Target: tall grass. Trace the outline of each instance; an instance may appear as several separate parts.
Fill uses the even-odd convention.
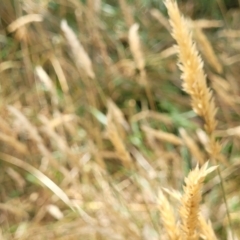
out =
[[[154,1],[86,1],[13,1],[3,0],[0,4],[0,46],[1,100],[0,132],[1,198],[0,207],[1,239],[99,239],[142,239],[146,240],[165,239],[238,239],[240,235],[239,228],[239,147],[239,94],[238,77],[240,73],[237,65],[239,61],[238,8],[225,12],[221,19],[206,20],[215,13],[194,20],[200,12],[198,3],[166,0],[165,4]]]

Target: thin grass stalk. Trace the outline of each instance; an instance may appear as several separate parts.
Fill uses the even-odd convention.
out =
[[[156,130],[144,125],[140,127],[145,133],[151,135],[157,139],[163,142],[167,142],[178,146],[178,145],[182,146],[183,145],[183,141],[178,137],[175,135],[174,134],[165,132],[160,130]]]
[[[114,146],[118,154],[120,159],[125,167],[128,169],[132,166],[132,159],[128,151],[127,150],[123,140],[120,135],[116,126],[113,119],[112,113],[110,110],[107,115],[107,133],[110,140]]]
[[[170,24],[169,23],[165,16],[157,9],[151,9],[150,13],[157,21],[158,19],[158,22],[170,32],[171,30]]]
[[[194,31],[194,35],[196,39],[200,46],[201,51],[209,63],[214,69],[217,73],[221,74],[223,72],[223,68],[216,55],[211,44],[204,33],[203,32],[203,31],[194,24],[193,23]]]
[[[134,23],[134,19],[132,15],[131,9],[130,7],[125,0],[118,0],[121,10],[123,14],[124,19],[127,26],[129,29]]]
[[[187,147],[191,153],[192,157],[196,159],[198,163],[199,162],[202,166],[205,162],[204,157],[196,143],[187,133],[182,127],[181,129],[179,129],[180,134],[183,139],[184,142]]]
[[[130,49],[134,59],[136,66],[140,73],[140,84],[144,87],[146,94],[148,100],[151,108],[153,111],[155,108],[155,106],[151,91],[150,86],[147,79],[147,74],[145,68],[145,61],[141,47],[141,44],[140,39],[138,33],[139,25],[136,23],[132,25],[129,30],[129,37],[128,35],[129,41]]]

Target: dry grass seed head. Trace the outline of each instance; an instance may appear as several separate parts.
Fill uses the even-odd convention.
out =
[[[36,66],[35,70],[36,74],[41,82],[43,83],[47,91],[49,91],[51,93],[53,102],[56,106],[58,102],[58,99],[56,89],[52,82],[52,81],[44,69],[40,66]]]
[[[120,159],[127,168],[129,168],[129,167],[132,162],[131,156],[130,155],[126,148],[125,144],[124,144],[123,140],[118,132],[117,128],[115,125],[111,111],[109,111],[107,115],[107,133],[109,138],[118,154]]]
[[[200,213],[199,216],[199,226],[201,234],[204,235],[204,239],[209,240],[217,240],[217,238],[212,227],[212,225],[210,221],[206,222],[206,221],[202,215]]]
[[[176,2],[168,0],[165,3],[168,10],[169,15],[170,19],[170,23],[172,27],[172,35],[177,42],[178,46],[177,46],[179,58],[179,68],[183,73],[181,77],[183,80],[183,89],[191,96],[192,100],[192,106],[194,111],[205,120],[205,129],[207,133],[211,135],[215,129],[217,124],[215,117],[217,110],[212,95],[212,91],[207,87],[206,78],[203,69],[203,63],[196,48],[196,46],[193,42],[192,38],[192,34],[188,27],[188,23],[180,13]]]
[[[140,72],[144,70],[145,66],[145,62],[141,48],[141,44],[140,39],[138,34],[139,24],[135,23],[136,24],[133,24],[129,30],[129,37],[128,35],[129,41],[130,49],[135,61],[136,67]]]
[[[62,20],[61,24],[61,28],[67,40],[69,45],[75,62],[77,67],[78,67],[81,69],[83,69],[90,78],[95,78],[95,75],[92,67],[92,63],[88,55],[84,49],[80,42],[73,31],[69,26],[66,20]]]
[[[171,240],[175,240],[180,239],[178,225],[177,227],[176,221],[172,207],[169,202],[168,200],[161,191],[159,191],[158,198],[159,209],[165,230],[167,233],[169,239]]]
[[[187,178],[185,178],[185,182],[186,186],[184,188],[184,194],[181,200],[181,206],[179,211],[182,223],[181,224],[181,235],[183,239],[197,239],[199,238],[199,234],[197,231],[198,226],[199,208],[201,200],[201,194],[203,183],[204,180],[206,176],[217,168],[216,166],[211,167],[207,169],[208,165],[208,162],[207,162],[199,169],[198,165],[194,170],[190,172]]]

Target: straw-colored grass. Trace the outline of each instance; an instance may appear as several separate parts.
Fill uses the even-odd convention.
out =
[[[162,1],[124,0],[115,1],[95,0],[37,1],[1,0],[0,5],[0,71],[1,75],[0,96],[0,239],[26,240],[30,239],[69,240],[85,239],[92,240],[144,240],[171,239],[185,240],[221,239],[233,240],[240,238],[239,223],[239,157],[240,141],[239,137],[240,91],[238,80],[240,73],[239,64],[239,8],[227,12],[222,15],[214,1],[207,1],[214,8],[192,1]]]

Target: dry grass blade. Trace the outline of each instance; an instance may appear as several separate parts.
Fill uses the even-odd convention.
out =
[[[111,113],[115,121],[116,122],[121,125],[124,129],[125,131],[129,131],[130,129],[130,127],[124,116],[124,115],[117,105],[110,99],[108,99],[107,103],[108,111],[111,111]]]
[[[8,110],[21,122],[21,124],[25,130],[29,133],[30,137],[39,144],[43,144],[43,140],[42,139],[38,133],[37,129],[32,125],[28,119],[24,116],[22,112],[19,111],[19,110],[12,106],[8,106]]]
[[[132,122],[143,120],[150,118],[154,119],[163,123],[170,126],[171,125],[173,124],[172,119],[171,117],[166,114],[160,113],[154,111],[148,110],[144,111],[143,111],[136,114],[132,116],[131,121]]]
[[[14,68],[19,68],[21,67],[20,62],[16,61],[7,61],[0,63],[0,72],[2,72],[9,69]]]
[[[24,178],[15,170],[14,169],[9,167],[9,168],[6,169],[7,174],[14,180],[16,184],[19,188],[22,192],[25,186],[26,186],[26,182]]]
[[[223,70],[222,66],[217,57],[212,47],[212,46],[206,36],[200,28],[199,28],[194,24],[193,23],[194,29],[194,35],[196,39],[199,44],[201,51],[210,65],[214,68],[217,73],[221,74]]]
[[[124,0],[118,0],[120,7],[124,17],[125,22],[129,29],[133,24],[134,22],[134,19],[132,15],[130,6],[128,6],[127,2]]]
[[[107,132],[108,136],[115,148],[118,154],[120,159],[127,168],[132,164],[132,160],[130,155],[126,148],[126,147],[123,140],[120,135],[116,126],[115,125],[111,111],[107,113]]]
[[[56,105],[58,103],[58,99],[56,90],[52,82],[52,81],[44,69],[40,66],[36,66],[35,70],[36,74],[41,82],[43,83],[46,89],[46,90],[50,92],[52,96],[53,102]]]
[[[205,162],[205,159],[203,154],[201,152],[199,148],[192,138],[189,136],[185,130],[181,128],[180,130],[179,128],[179,131],[182,137],[184,142],[190,151],[192,155],[192,157],[196,159],[198,163],[199,162],[202,166]]]
[[[145,158],[136,148],[132,148],[131,151],[131,153],[136,160],[139,165],[143,168],[145,169],[145,170],[148,174],[149,178],[154,179],[152,178],[156,178],[157,174],[157,173],[154,169]]]
[[[48,91],[53,92],[54,89],[53,86],[52,82],[50,78],[41,66],[37,66],[35,69],[36,73],[39,78],[43,83]]]
[[[65,140],[58,134],[56,132],[51,126],[51,124],[49,120],[43,115],[39,115],[38,117],[41,122],[42,122],[44,126],[41,127],[41,129],[45,134],[49,136],[49,138],[54,140],[56,143],[57,147],[63,151],[64,152],[69,153],[70,151],[70,150]]]
[[[69,90],[68,84],[62,68],[58,59],[55,56],[51,58],[51,61],[57,75],[62,89],[65,94],[68,94]]]
[[[42,15],[38,14],[28,14],[30,15],[26,15],[19,18],[10,24],[7,28],[7,29],[9,32],[13,32],[20,28],[21,27],[31,22],[39,22],[43,21],[43,19]]]
[[[25,220],[28,216],[28,213],[15,204],[7,203],[0,203],[0,210],[2,211],[6,211],[15,215],[19,217],[25,218]],[[2,237],[1,239],[3,239]]]
[[[178,191],[173,189],[163,188],[162,189],[162,190],[175,199],[180,202],[182,197],[182,194]]]
[[[170,33],[171,29],[171,28],[168,21],[164,15],[158,10],[156,9],[152,9],[150,12],[153,17],[158,20],[160,24],[164,26]]]
[[[201,19],[197,19],[199,20],[195,20],[194,23],[198,28],[215,28],[222,27],[223,25],[223,21],[217,20],[213,20]]]
[[[57,196],[69,207],[72,209],[72,203],[68,197],[63,190],[54,183],[54,182],[41,172],[40,171],[29,164],[15,157],[2,153],[0,153],[0,158],[4,161],[13,165],[21,168],[28,172],[34,176],[42,183],[47,187]]]
[[[11,146],[20,153],[21,153],[26,155],[28,152],[27,147],[23,144],[17,140],[13,137],[6,134],[0,132],[0,140],[10,145]]]
[[[181,139],[176,136],[176,135],[159,130],[156,130],[146,126],[143,126],[141,127],[143,131],[147,134],[149,134],[153,136],[157,139],[162,141],[165,142],[171,143],[175,145],[183,145],[183,143]]]
[[[129,43],[131,51],[131,52],[133,55],[136,66],[139,71],[143,73],[144,71],[145,73],[145,62],[143,54],[141,49],[141,45],[140,40],[138,34],[139,24],[135,23],[136,24],[133,24],[129,30]],[[145,78],[141,79],[143,82],[141,83],[143,84],[147,84],[144,82]]]

